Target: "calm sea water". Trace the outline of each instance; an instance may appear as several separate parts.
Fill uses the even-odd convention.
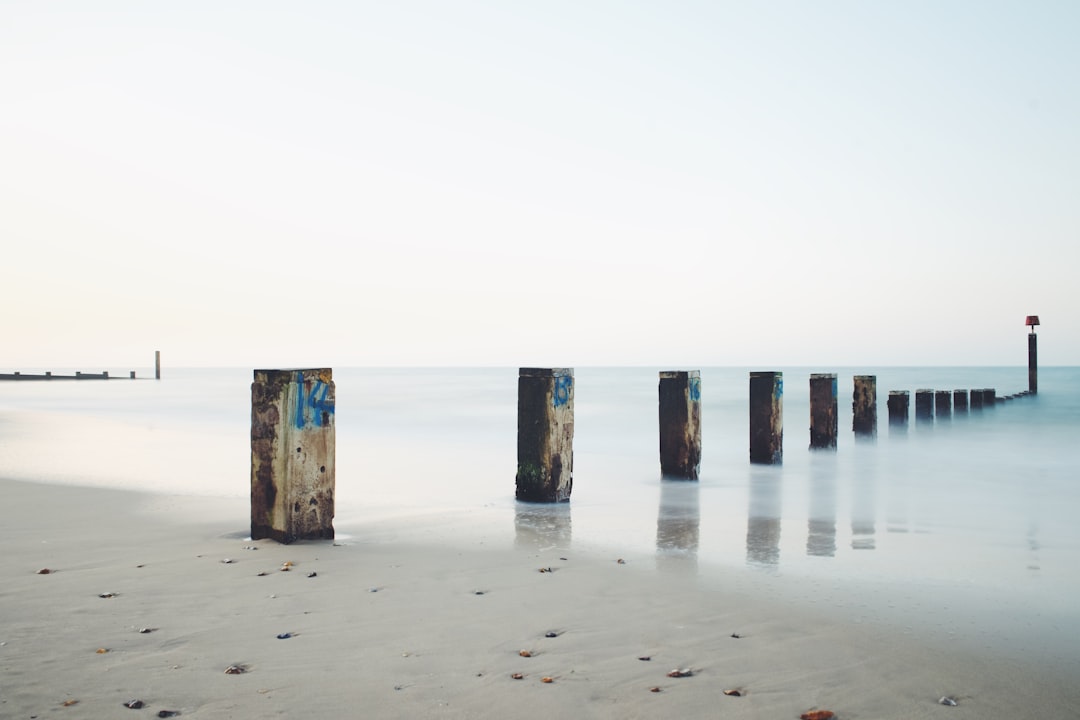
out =
[[[519,505],[514,499],[517,369],[335,369],[338,504],[335,525],[344,536],[382,522],[405,517],[413,529],[467,517],[465,537],[532,546],[608,550],[617,555],[654,557],[658,568],[701,573],[736,568],[738,579],[864,621],[895,622],[907,632],[932,634],[1080,667],[1080,464],[1076,448],[1080,425],[1080,368],[1041,368],[1039,394],[925,425],[914,422],[914,390],[995,387],[999,396],[1027,389],[1026,368],[771,368],[784,371],[784,457],[782,466],[751,466],[748,460],[748,368],[702,368],[703,453],[700,482],[662,481],[659,470],[657,426],[657,368],[578,368],[575,372],[574,488],[571,503],[555,506]],[[98,485],[197,495],[247,496],[249,485],[250,369],[169,369],[163,380],[0,383],[0,476],[12,479]],[[837,372],[840,391],[840,437],[837,451],[809,451],[809,383],[810,372]],[[875,374],[878,379],[879,427],[876,440],[856,442],[851,432],[851,394],[853,374]],[[912,391],[911,421],[905,433],[889,429],[885,400],[892,389]]]

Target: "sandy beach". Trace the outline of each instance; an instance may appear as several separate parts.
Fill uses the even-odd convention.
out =
[[[568,550],[540,536],[499,544],[462,539],[462,517],[401,519],[339,530],[338,541],[289,544],[247,540],[247,501],[1,481],[7,512],[3,523],[0,600],[0,717],[13,718],[157,717],[162,711],[198,718],[323,717],[531,717],[642,718],[671,717],[796,718],[810,710],[829,710],[839,718],[974,718],[1077,717],[1080,695],[1070,671],[971,652],[937,638],[844,620],[788,600],[764,597],[730,569],[707,573],[681,571],[677,563],[658,566],[654,558]],[[943,695],[956,699],[956,707],[938,704]],[[671,670],[690,670],[688,677],[668,677]]]

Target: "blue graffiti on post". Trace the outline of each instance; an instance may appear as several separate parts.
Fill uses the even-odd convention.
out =
[[[700,382],[701,382],[699,377],[690,377],[688,380],[688,384],[689,398],[691,402],[699,402],[700,400],[701,389]]]
[[[555,384],[553,396],[553,403],[554,407],[558,407],[568,405],[573,383],[573,377],[566,375],[555,377]]]
[[[335,410],[333,400],[328,398],[330,385],[318,380],[312,380],[309,387],[305,382],[302,373],[297,373],[296,379],[297,393],[295,419],[295,425],[297,429],[301,429],[310,424],[321,428],[324,424],[324,419],[334,414]]]

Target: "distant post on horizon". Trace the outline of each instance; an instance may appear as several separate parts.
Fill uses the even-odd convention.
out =
[[[252,388],[251,441],[251,538],[255,540],[269,538],[285,544],[306,539],[332,539],[335,502],[335,388],[330,367],[317,369],[255,370]]]
[[[161,378],[161,351],[156,349],[155,354],[155,379],[160,380]]]
[[[838,419],[837,374],[815,373],[810,375],[810,449],[837,449]]]
[[[853,413],[852,428],[855,435],[861,437],[875,437],[877,433],[877,408],[876,375],[856,375],[853,379],[853,402],[852,407]]]
[[[909,414],[910,396],[909,391],[903,390],[894,390],[889,392],[888,400],[887,402],[890,428],[902,429],[906,429],[908,424]]]
[[[700,370],[686,371],[659,371],[659,444],[661,471],[663,477],[698,481],[701,455],[701,389]]]
[[[958,415],[963,414],[967,414],[968,410],[968,389],[955,389],[953,392],[953,401],[954,413]]]
[[[1026,316],[1025,325],[1031,328],[1028,338],[1028,373],[1029,385],[1028,392],[1031,394],[1037,394],[1038,390],[1037,347],[1037,335],[1035,331],[1035,327],[1040,325],[1039,317],[1035,315]]]
[[[915,415],[917,424],[932,424],[934,420],[934,413],[935,391],[931,389],[917,389],[915,396]]]
[[[749,391],[749,441],[750,462],[757,464],[782,464],[783,451],[783,373],[778,371],[750,372]]]
[[[935,416],[939,421],[951,419],[952,411],[952,400],[953,394],[947,390],[940,390],[935,392],[935,409],[934,407]]]
[[[516,498],[523,501],[547,503],[566,502],[570,499],[573,481],[574,389],[573,368],[520,368],[518,387],[518,416]]]

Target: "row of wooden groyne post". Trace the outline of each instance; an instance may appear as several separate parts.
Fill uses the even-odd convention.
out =
[[[251,539],[271,538],[284,543],[299,539],[333,538],[335,486],[335,388],[330,369],[254,370],[251,430]],[[518,380],[516,498],[523,501],[549,503],[569,501],[573,487],[574,375],[572,368],[520,368]],[[660,463],[664,478],[698,480],[701,455],[701,371],[660,371],[658,394]],[[749,376],[749,462],[779,465],[783,456],[783,376],[782,372],[751,372]],[[836,374],[815,373],[810,376],[810,449],[837,449],[838,393]],[[1034,392],[1034,385],[1027,392],[998,398],[994,389],[940,391],[916,390],[916,422],[981,408]],[[853,385],[853,431],[857,437],[874,437],[877,432],[877,383],[874,375],[855,375]],[[889,426],[908,425],[909,391],[889,391]]]

